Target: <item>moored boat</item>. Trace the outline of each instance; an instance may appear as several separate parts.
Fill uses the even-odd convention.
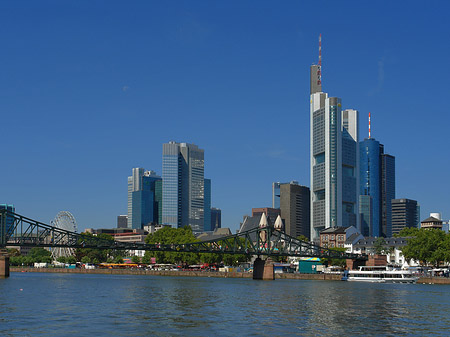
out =
[[[415,283],[418,279],[418,277],[414,276],[412,272],[407,270],[395,269],[391,267],[385,266],[362,266],[357,270],[349,270],[345,271],[342,280],[349,281],[354,281],[386,283]]]

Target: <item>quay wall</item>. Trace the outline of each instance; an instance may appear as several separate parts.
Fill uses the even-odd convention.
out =
[[[126,275],[144,275],[167,276],[201,277],[244,278],[253,278],[253,273],[249,272],[223,272],[191,271],[172,271],[166,270],[158,271],[134,269],[82,269],[78,268],[74,269],[62,268],[44,268],[22,267],[11,267],[11,272],[30,272],[53,273],[66,273],[89,274],[103,274]],[[275,273],[275,279],[292,279],[315,280],[341,280],[341,275],[325,274],[313,274]]]
[[[74,269],[62,268],[43,268],[21,267],[10,267],[10,272],[30,272],[53,273],[66,273],[89,274],[103,274],[126,275],[143,275],[166,276],[200,277],[211,277],[234,278],[252,278],[254,273],[244,272],[218,272],[196,271],[160,271],[133,269],[82,269],[78,268]],[[288,273],[275,273],[275,279],[287,279],[310,280],[341,281],[341,275],[335,274],[310,274]],[[450,285],[450,278],[440,277],[420,277],[417,283],[420,284],[445,284]]]

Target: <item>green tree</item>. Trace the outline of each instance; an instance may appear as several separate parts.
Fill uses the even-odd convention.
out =
[[[67,258],[65,256],[61,256],[57,258],[57,262],[64,263],[66,263]]]
[[[140,257],[136,256],[133,256],[131,260],[133,263],[138,264],[142,261],[141,260]]]
[[[109,255],[119,255],[115,251],[108,249],[86,248],[77,248],[75,251],[75,257],[77,261],[81,261],[83,257],[87,256],[89,259],[89,261],[97,260],[101,262],[106,262]],[[97,235],[97,238],[106,240],[110,241],[114,241],[114,238],[110,235],[102,233]],[[89,233],[81,233],[85,236],[89,237],[93,237],[93,234]]]
[[[83,256],[81,259],[81,261],[83,264],[87,264],[91,262],[91,258],[90,257],[86,255],[87,256]]]
[[[336,266],[345,267],[346,265],[346,259],[344,258],[336,258],[333,257],[329,258],[321,258],[321,263],[327,266]],[[329,248],[329,249],[332,253],[333,251],[338,252],[344,253],[346,252],[346,248],[336,247],[334,248]]]
[[[416,229],[415,231],[407,232],[411,235],[407,239],[407,244],[402,249],[403,254],[406,259],[412,259],[420,261],[422,263],[429,264],[437,266],[441,262],[445,261],[450,262],[448,250],[450,247],[448,236],[442,230],[434,229]]]
[[[40,248],[36,247],[31,249],[27,256],[31,258],[33,261],[33,263],[51,263],[52,261],[51,256],[51,252],[43,248]]]
[[[308,237],[307,239],[307,237],[303,235],[299,235],[298,237],[297,235],[297,239],[303,241],[308,242],[310,241]]]
[[[388,251],[388,248],[386,246],[387,243],[383,237],[378,237],[375,241],[374,243],[374,247],[375,253],[379,255],[384,254]]]
[[[74,256],[69,256],[68,258],[67,256],[66,263],[71,264],[75,264],[77,260],[76,259]]]
[[[145,264],[150,264],[151,262],[151,252],[147,251],[144,254],[143,258],[142,259],[142,263]]]
[[[116,256],[114,259],[114,263],[120,263],[120,264],[124,263],[123,258],[122,256]]]
[[[161,245],[181,244],[197,242],[198,241],[193,234],[191,228],[187,226],[180,228],[165,227],[152,234],[149,234],[146,239],[146,243],[150,244]],[[158,263],[187,264],[196,264],[200,260],[198,254],[194,253],[185,253],[177,251],[169,252],[155,251],[152,256],[156,258]]]

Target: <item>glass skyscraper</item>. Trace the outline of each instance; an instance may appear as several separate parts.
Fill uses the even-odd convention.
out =
[[[391,200],[395,198],[395,157],[384,153],[384,146],[373,138],[368,138],[360,142],[360,203],[364,198],[364,202],[367,206],[368,200],[362,196],[371,196],[371,207],[370,218],[367,212],[368,208],[360,207],[361,232],[364,236],[385,237],[392,237]]]
[[[154,171],[146,171],[142,168],[133,168],[132,172],[132,176],[128,177],[128,220],[127,227],[131,229],[142,229],[144,225],[151,223],[158,223],[159,214],[158,210],[160,207],[157,197],[157,182],[161,181],[161,177],[157,176]]]
[[[194,232],[202,232],[204,229],[205,186],[204,171],[204,151],[193,144],[172,142],[163,144],[163,199],[162,222],[173,227],[181,227],[189,225]]]
[[[211,180],[209,179],[204,179],[204,231],[212,231],[215,229],[211,227]]]
[[[310,122],[310,139],[311,209],[311,240],[318,239],[320,231],[326,228],[344,226],[353,226],[358,227],[359,220],[357,216],[358,209],[359,159],[357,154],[358,142],[358,112],[352,109],[342,110],[341,98],[329,97],[327,93],[322,92],[322,85],[320,79],[320,65],[312,65],[311,71]]]

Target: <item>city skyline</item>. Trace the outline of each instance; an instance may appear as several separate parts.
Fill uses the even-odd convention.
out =
[[[115,227],[117,215],[127,213],[126,178],[133,167],[144,167],[161,173],[161,144],[174,139],[196,144],[205,150],[205,175],[212,180],[212,206],[222,209],[222,226],[235,230],[252,207],[271,207],[271,182],[296,180],[302,185],[309,185],[309,66],[317,60],[317,38],[322,32],[322,79],[323,91],[342,98],[343,109],[352,108],[359,111],[360,140],[367,138],[367,114],[372,112],[372,136],[383,143],[396,158],[396,197],[417,200],[421,206],[421,213],[440,212],[445,220],[450,217],[447,192],[450,187],[446,172],[450,159],[445,154],[447,126],[450,118],[443,108],[450,66],[444,62],[434,65],[450,48],[445,42],[450,28],[444,15],[450,4],[433,7],[414,1],[406,8],[400,4],[328,4],[321,14],[320,25],[311,14],[316,5],[293,2],[278,4],[261,1],[256,8],[252,3],[226,4],[193,3],[121,5],[111,2],[107,9],[98,4],[59,4],[49,2],[2,5],[2,28],[5,53],[0,56],[5,69],[0,84],[3,95],[0,106],[4,116],[2,139],[8,159],[1,169],[0,202],[14,205],[18,213],[49,223],[59,211],[66,210],[74,214],[80,228]],[[424,122],[422,115],[430,115],[429,123]]]

